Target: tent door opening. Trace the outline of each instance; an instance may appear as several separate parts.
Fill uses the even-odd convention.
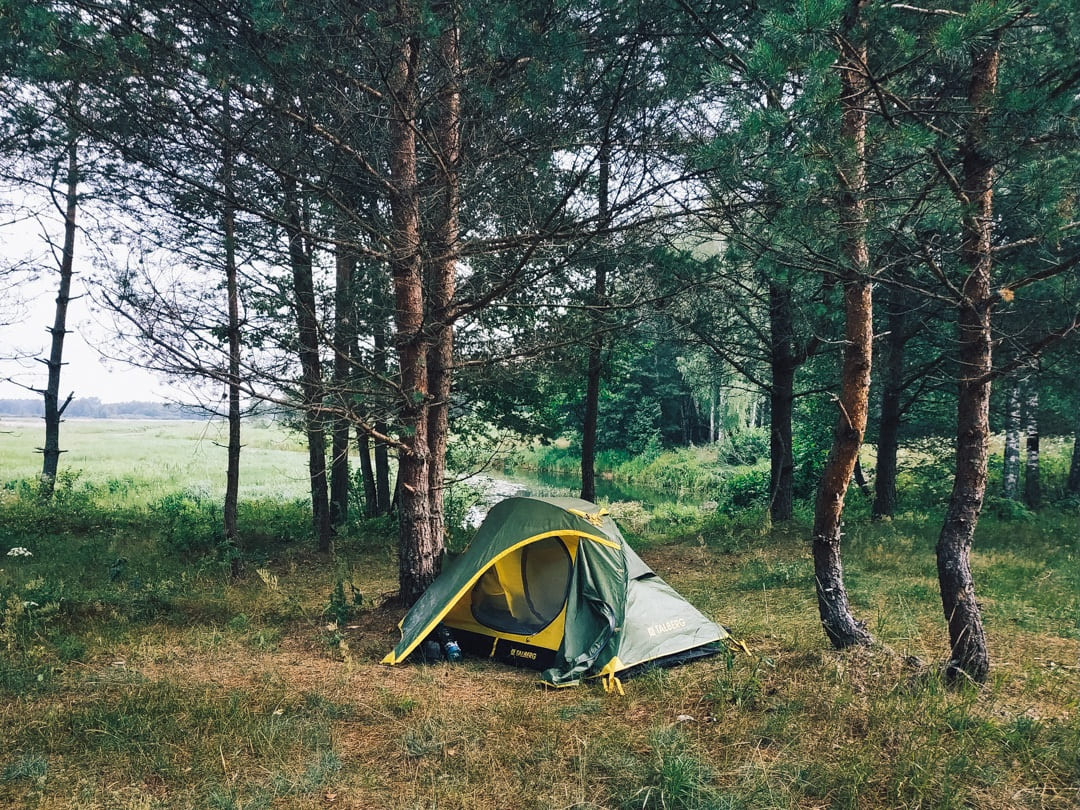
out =
[[[471,616],[483,626],[502,633],[533,637],[553,622],[563,610],[570,590],[573,562],[569,550],[559,537],[548,537],[525,546],[501,559],[486,570],[471,590]]]
[[[526,666],[546,667],[560,646],[565,626],[567,604],[574,577],[574,567],[581,538],[568,533],[564,535],[549,535],[516,548],[500,557],[487,567],[474,584],[446,614],[443,623],[454,630],[461,647],[471,654],[507,660]]]

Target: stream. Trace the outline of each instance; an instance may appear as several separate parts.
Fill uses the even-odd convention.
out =
[[[480,502],[469,508],[466,514],[465,525],[473,527],[479,526],[487,512],[493,505],[506,498],[515,496],[580,497],[580,477],[575,474],[562,474],[550,472],[516,471],[478,474],[470,478],[467,484],[482,491]],[[618,482],[598,476],[595,484],[597,500],[604,502],[633,501],[640,502],[646,510],[650,511],[660,504],[674,503],[682,505],[699,506],[707,500],[701,493],[680,492]]]

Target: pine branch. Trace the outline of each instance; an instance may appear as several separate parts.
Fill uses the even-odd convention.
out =
[[[1016,291],[1030,285],[1058,275],[1080,264],[1080,252],[1069,258],[1013,283],[1000,288],[994,295],[992,300],[996,302],[1012,300]]]
[[[933,8],[924,8],[902,3],[894,3],[889,6],[891,9],[909,11],[920,14],[941,16],[964,17],[963,13],[949,9]]]
[[[1058,343],[1074,331],[1080,328],[1080,312],[1076,313],[1071,322],[1058,329],[1046,334],[1038,340],[1021,347],[1021,351],[1008,363],[974,379],[974,382],[991,382],[1007,375],[1018,368],[1031,364],[1035,360],[1047,349]]]

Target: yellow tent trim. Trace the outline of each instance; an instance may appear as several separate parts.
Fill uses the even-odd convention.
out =
[[[748,656],[752,655],[748,647],[744,641],[735,638],[729,634],[724,640],[732,647],[743,651]]]
[[[594,526],[600,527],[603,522],[603,517],[609,515],[609,510],[603,508],[594,513],[590,513],[580,510],[571,508],[566,511],[574,515],[582,518]]]
[[[603,537],[572,530],[558,530],[541,533],[525,539],[507,548],[490,560],[488,564],[474,574],[432,619],[412,644],[405,649],[399,657],[393,650],[382,659],[382,664],[395,665],[405,659],[438,625],[459,601],[476,583],[486,570],[504,557],[529,544],[551,537],[569,536],[593,541],[617,550],[621,548],[617,543]]]
[[[616,676],[616,672],[626,669],[626,665],[620,660],[618,656],[614,656],[597,674],[601,679],[605,692],[610,692],[614,691],[623,697],[625,694],[621,682]]]
[[[568,681],[564,683],[555,683],[545,680],[541,680],[540,682],[543,686],[559,689],[574,687],[578,685],[580,681]]]

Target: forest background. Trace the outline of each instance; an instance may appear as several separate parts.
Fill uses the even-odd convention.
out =
[[[1078,13],[1069,3],[948,2],[931,6],[849,0],[802,4],[695,2],[574,3],[178,3],[165,10],[137,2],[6,3],[1,4],[0,66],[5,77],[0,148],[8,229],[34,224],[49,236],[44,257],[13,255],[0,271],[14,292],[47,273],[55,280],[56,306],[41,378],[26,382],[44,401],[41,476],[10,480],[3,503],[9,545],[39,556],[3,579],[10,688],[20,695],[57,662],[83,658],[85,639],[64,652],[68,630],[125,594],[172,610],[171,565],[227,574],[233,595],[281,586],[274,568],[310,539],[316,568],[334,570],[349,549],[368,555],[393,532],[394,585],[337,575],[327,607],[350,616],[377,587],[370,622],[411,603],[432,580],[459,524],[449,482],[534,439],[542,442],[525,463],[577,471],[581,496],[594,501],[597,472],[706,493],[708,513],[624,516],[641,543],[661,535],[753,565],[750,545],[802,538],[814,575],[800,581],[817,605],[783,614],[793,628],[808,619],[834,648],[875,648],[875,630],[849,602],[840,545],[853,526],[911,551],[931,541],[944,634],[939,652],[910,665],[955,708],[971,685],[991,682],[995,631],[986,634],[971,549],[981,520],[1019,543],[1056,607],[1034,623],[1043,646],[1075,641],[1076,511],[1080,496],[1077,189]],[[62,466],[61,423],[75,401],[62,388],[68,310],[75,273],[114,328],[102,350],[179,381],[227,425],[223,494],[177,491],[119,506],[114,496],[138,485],[115,473],[93,482]],[[285,421],[303,435],[308,502],[241,499],[246,439],[258,410]],[[1075,727],[1057,682],[1029,735],[1053,764],[1032,782],[1018,763],[987,779],[994,789],[1075,799]],[[687,765],[687,802],[739,792],[702,761],[672,760],[683,731],[644,746],[656,766],[646,783],[610,789],[606,803],[671,806],[678,768]],[[48,781],[42,742],[13,731],[12,788],[24,799]],[[910,790],[915,781],[893,769],[853,786],[836,766],[826,781],[828,801]],[[926,784],[929,804],[968,803],[981,787]],[[159,594],[126,567],[156,548]],[[120,526],[148,519],[160,541],[147,549]],[[254,780],[229,802],[286,795]],[[103,580],[66,594],[68,565]],[[94,564],[73,551],[70,537],[92,537]],[[807,800],[801,776],[782,788],[792,803]],[[1010,675],[1039,690],[1026,667],[1002,661]],[[1016,745],[995,721],[992,747]],[[1049,456],[1039,450],[1044,436],[1066,436]],[[724,582],[715,581],[705,601],[720,608]],[[339,655],[354,661],[335,620]],[[433,748],[446,766],[452,741]]]

